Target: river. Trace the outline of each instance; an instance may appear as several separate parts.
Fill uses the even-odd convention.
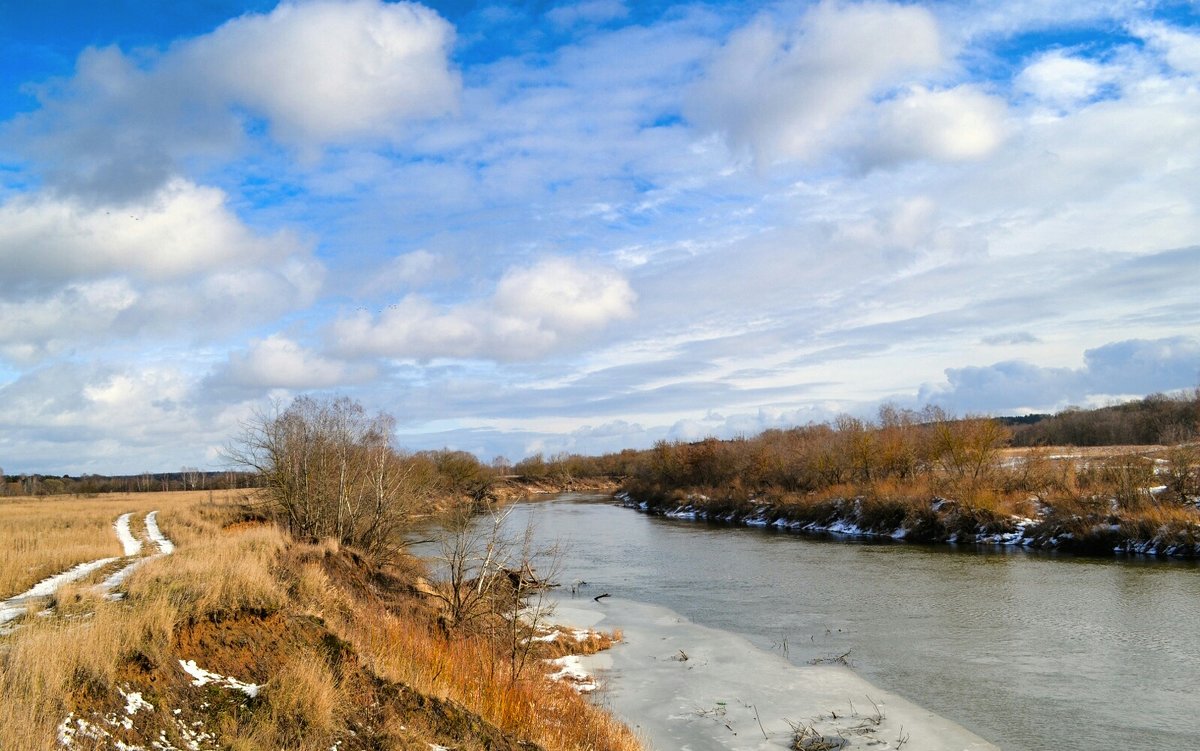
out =
[[[756,649],[797,666],[847,653],[852,672],[874,685],[947,719],[1007,751],[1050,749],[1167,749],[1196,747],[1200,733],[1200,571],[1195,564],[1131,559],[1089,559],[1024,552],[814,539],[781,532],[652,517],[593,497],[568,495],[518,506],[509,524],[522,526],[532,519],[538,539],[560,543],[564,606],[599,607],[624,600],[668,609],[694,624],[748,640]],[[602,626],[621,627],[621,608],[612,606]],[[565,590],[576,580],[587,581],[573,600]],[[590,598],[603,592],[613,597],[595,606]],[[612,676],[618,692],[623,677]]]

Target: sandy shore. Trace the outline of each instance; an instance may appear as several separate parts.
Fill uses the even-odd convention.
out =
[[[555,620],[575,626],[622,630],[625,640],[611,650],[582,659],[584,666],[599,677],[601,688],[594,696],[629,725],[656,751],[790,748],[797,728],[809,728],[814,737],[846,740],[842,748],[905,749],[912,751],[984,751],[998,748],[960,726],[869,683],[851,669],[837,665],[796,666],[774,653],[763,651],[738,635],[694,624],[667,608],[607,597],[598,604],[587,600],[564,600],[556,607]]]

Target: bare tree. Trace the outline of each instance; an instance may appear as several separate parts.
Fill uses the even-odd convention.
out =
[[[532,520],[518,533],[510,525],[511,507],[503,510],[488,506],[482,514],[471,515],[467,509],[458,509],[447,521],[441,543],[441,573],[432,593],[444,606],[444,626],[448,632],[473,632],[486,634],[493,650],[493,670],[502,664],[507,667],[510,680],[518,680],[527,666],[532,648],[532,635],[547,624],[554,608],[546,592],[557,577],[560,557],[556,546],[537,547]]]
[[[407,523],[415,504],[428,496],[418,481],[414,482],[411,467],[390,445],[395,423],[389,414],[368,415],[361,405],[345,397],[320,400],[302,395],[282,411],[276,403],[270,411],[258,413],[245,425],[240,441],[225,450],[227,457],[234,463],[258,473],[268,498],[293,534],[318,538],[332,538],[375,554],[387,554],[397,543],[397,531]]]

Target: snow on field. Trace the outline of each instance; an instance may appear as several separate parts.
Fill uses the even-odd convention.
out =
[[[795,665],[776,654],[761,650],[737,634],[701,626],[664,607],[615,598],[595,607],[560,601],[555,618],[581,627],[599,624],[624,631],[623,641],[608,651],[576,659],[580,671],[599,673],[605,680],[605,704],[646,740],[649,748],[733,749],[762,751],[791,748],[797,728],[803,728],[812,744],[819,738],[848,739],[844,748],[919,749],[926,751],[995,751],[996,747],[956,724],[866,681],[847,667],[835,665]]]
[[[6,623],[25,613],[29,602],[34,600],[50,596],[62,585],[71,582],[76,581],[119,559],[115,558],[105,558],[79,564],[72,568],[43,580],[26,592],[4,601],[0,602],[0,624]]]
[[[145,522],[147,534],[158,547],[160,552],[151,556],[140,558],[131,562],[105,579],[97,588],[103,592],[111,593],[124,582],[133,571],[147,562],[172,553],[174,549],[173,543],[162,534],[157,525],[156,518],[157,510],[147,515]],[[128,513],[120,517],[125,520],[125,527],[128,531]],[[110,598],[119,599],[120,595],[110,595]],[[138,541],[138,551],[142,544]],[[119,524],[122,519],[117,519]]]
[[[29,590],[21,594],[0,602],[0,626],[15,619],[27,612],[30,602],[53,595],[60,586],[83,578],[119,559],[115,556],[79,564],[65,571],[42,580]],[[110,592],[122,584],[135,569],[147,561],[174,552],[174,545],[158,528],[155,511],[146,515],[145,524],[147,535],[158,547],[159,553],[153,556],[135,559],[106,578],[97,588],[105,592]],[[142,549],[142,542],[135,538],[130,527],[131,513],[124,513],[115,520],[113,527],[127,558],[138,555]]]
[[[132,533],[130,526],[130,519],[133,513],[126,513],[119,516],[114,524],[117,536],[123,546],[124,554],[126,557],[136,555],[141,552],[142,544]]]
[[[179,660],[180,666],[184,671],[193,677],[192,686],[203,686],[209,683],[240,691],[252,698],[257,696],[261,686],[256,684],[242,682],[234,678],[211,672],[197,666],[195,660]]]
[[[171,554],[174,550],[174,544],[162,534],[157,524],[157,516],[158,511],[153,511],[148,514],[145,519],[145,524],[147,533],[151,540],[158,546],[160,553],[165,554]]]

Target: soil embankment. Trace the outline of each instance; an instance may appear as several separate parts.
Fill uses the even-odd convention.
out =
[[[577,492],[615,493],[621,488],[620,479],[607,477],[565,478],[534,478],[519,476],[506,476],[492,485],[489,491],[491,496],[502,503],[510,503],[525,499],[532,499],[539,495],[545,495]]]

